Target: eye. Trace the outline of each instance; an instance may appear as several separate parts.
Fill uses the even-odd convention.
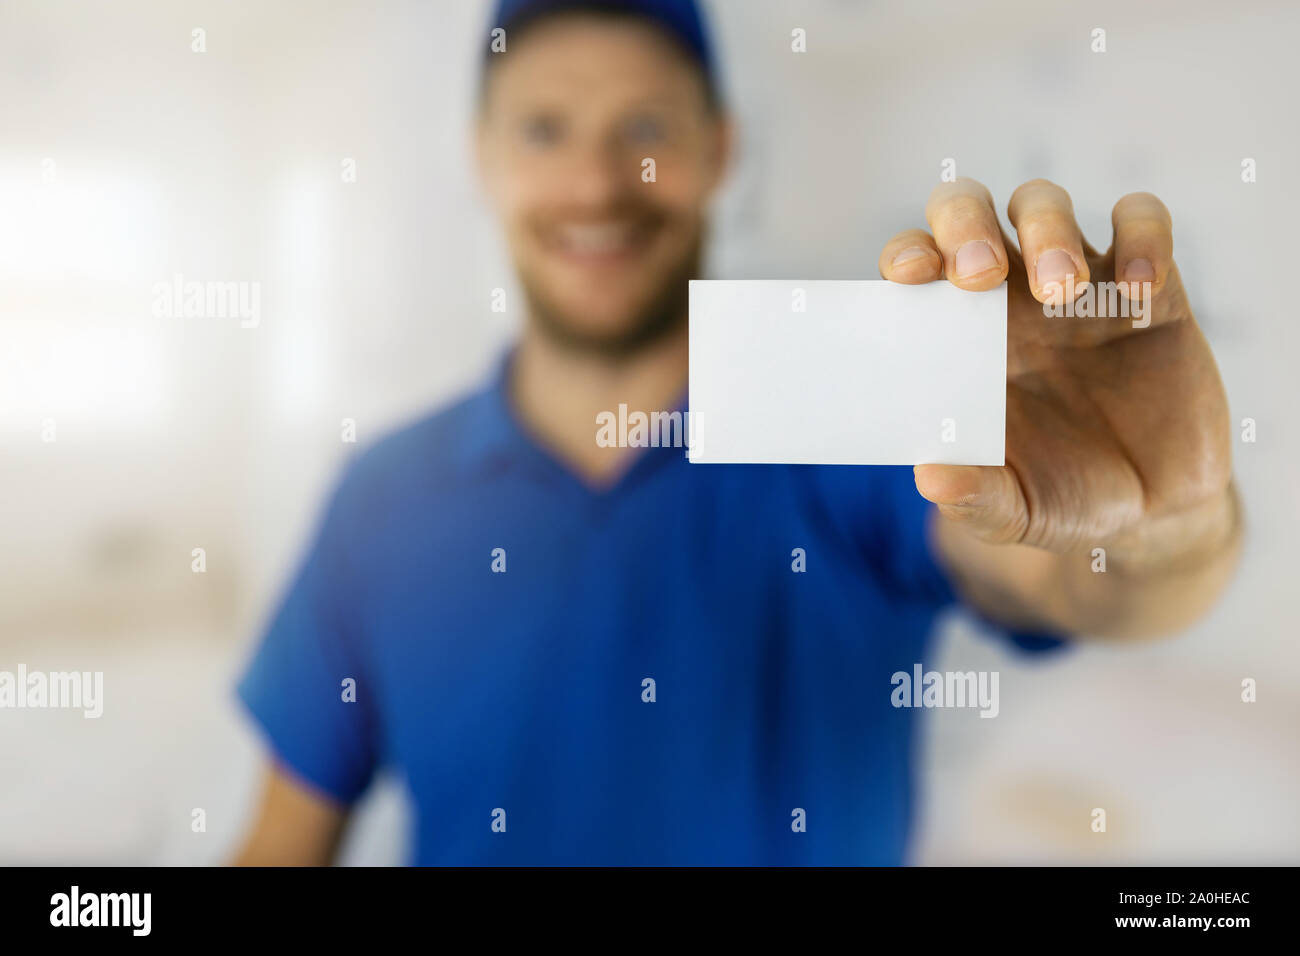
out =
[[[528,118],[523,125],[523,137],[529,144],[537,146],[552,146],[561,140],[563,131],[561,121],[553,116],[542,115]]]
[[[629,141],[639,144],[651,144],[663,141],[666,137],[666,129],[664,124],[658,117],[642,115],[633,118],[626,124],[625,133]]]

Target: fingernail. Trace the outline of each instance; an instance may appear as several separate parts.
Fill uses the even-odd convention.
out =
[[[1063,287],[1067,276],[1076,274],[1076,267],[1072,258],[1066,251],[1059,249],[1053,249],[1041,254],[1036,261],[1035,266],[1036,279],[1039,289],[1043,289],[1052,284]]]
[[[891,265],[895,267],[910,261],[926,257],[930,254],[923,248],[914,246],[906,249],[893,258]]]
[[[1153,265],[1148,259],[1140,258],[1129,261],[1125,271],[1125,280],[1132,282],[1154,281],[1155,277]]]
[[[998,266],[998,261],[989,243],[984,240],[971,240],[958,247],[955,258],[955,269],[957,278],[968,278],[984,272]]]

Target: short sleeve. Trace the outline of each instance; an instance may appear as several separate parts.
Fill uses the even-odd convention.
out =
[[[375,771],[375,731],[356,624],[346,599],[358,590],[346,564],[347,510],[346,480],[337,487],[312,540],[238,684],[236,693],[264,732],[277,759],[295,775],[339,803],[350,804],[366,789]],[[348,678],[355,693],[346,694]]]
[[[912,468],[903,466],[838,467],[819,478],[823,490],[829,495],[831,511],[855,527],[863,553],[892,592],[902,600],[927,603],[937,609],[961,602],[951,579],[936,557],[927,528],[933,506],[916,491]],[[1031,654],[1055,651],[1070,645],[1065,635],[1013,629],[994,621],[968,605],[962,605],[987,630],[1005,639],[1015,650]]]

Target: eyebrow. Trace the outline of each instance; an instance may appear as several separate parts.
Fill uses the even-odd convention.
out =
[[[660,114],[666,113],[670,114],[685,113],[693,108],[691,98],[677,92],[633,97],[619,106],[620,112],[648,111]],[[563,111],[570,106],[563,95],[530,89],[522,100],[517,99],[507,107],[507,112],[516,115],[549,111]]]

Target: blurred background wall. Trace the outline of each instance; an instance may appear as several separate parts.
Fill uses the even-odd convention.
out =
[[[261,743],[236,706],[229,687],[301,549],[330,478],[356,446],[341,441],[341,420],[354,419],[360,444],[474,384],[513,332],[515,318],[490,312],[491,288],[516,288],[470,169],[471,88],[487,2],[264,0],[9,0],[0,6],[0,669],[104,670],[106,713],[0,709],[0,863],[217,863],[229,853],[249,813]],[[721,277],[875,278],[879,248],[896,230],[918,225],[944,160],[990,187],[1001,208],[1020,181],[1042,175],[1070,189],[1086,235],[1105,248],[1112,203],[1129,190],[1154,190],[1174,212],[1177,259],[1227,383],[1235,423],[1254,418],[1258,441],[1234,445],[1251,530],[1241,574],[1218,610],[1181,640],[1132,648],[1087,647],[1032,665],[1011,658],[956,616],[939,667],[1001,671],[1001,715],[991,722],[965,710],[928,714],[917,862],[1300,862],[1300,642],[1296,642],[1297,326],[1291,301],[1300,139],[1294,119],[1300,10],[1294,3],[1106,2],[1087,4],[714,0],[711,10],[742,135],[739,161],[718,209],[710,274]],[[260,283],[261,323],[154,316],[152,287],[179,274],[187,280]],[[390,783],[368,798],[344,858],[352,863],[400,862],[406,808]],[[1090,833],[1088,811],[1108,807],[1109,833]],[[1241,680],[1258,680],[1258,703],[1241,703]],[[793,28],[807,31],[807,54],[790,52]],[[1242,159],[1256,160],[1257,183],[1242,183]],[[191,572],[192,549],[205,549],[207,573]],[[207,832],[191,832],[192,809],[206,810]],[[1106,52],[1092,52],[1094,28],[1106,30]]]

